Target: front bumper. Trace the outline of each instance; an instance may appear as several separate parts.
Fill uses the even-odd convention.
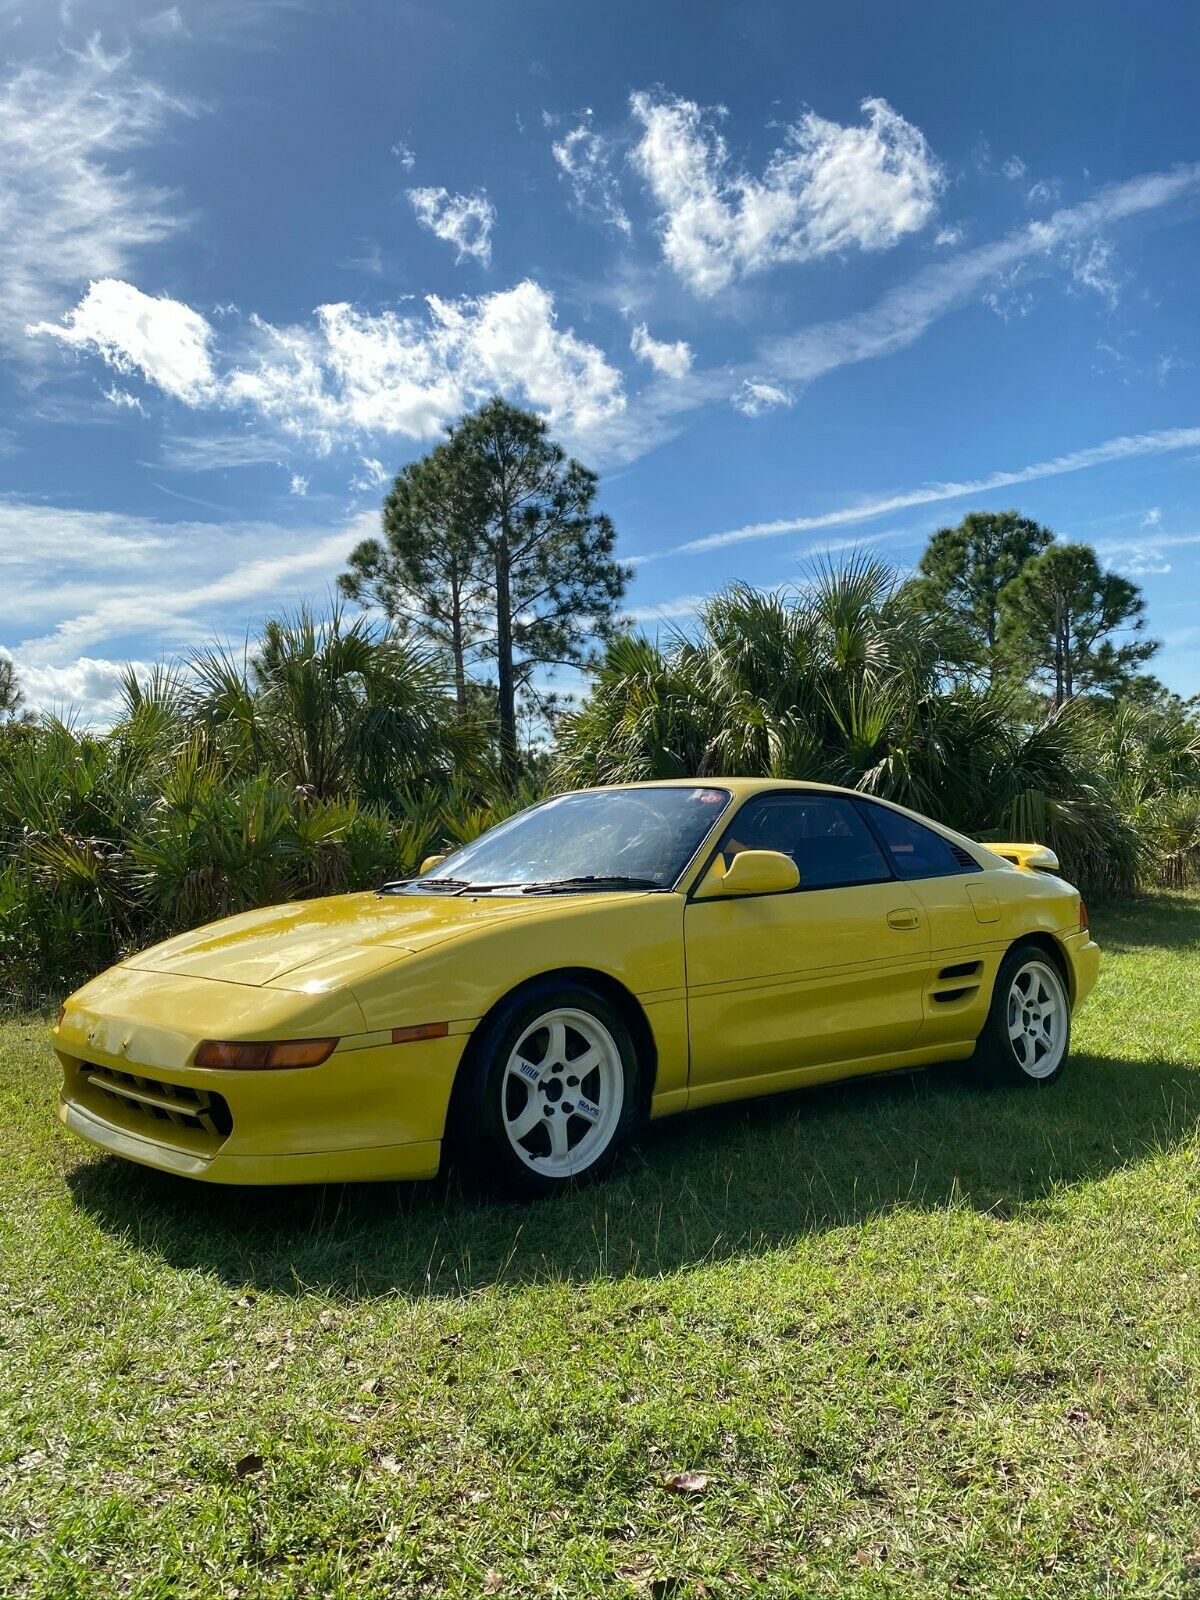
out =
[[[1072,1011],[1077,1010],[1091,993],[1097,981],[1099,972],[1100,948],[1087,929],[1082,929],[1077,933],[1061,936],[1059,942],[1069,964]]]
[[[222,1184],[280,1184],[431,1177],[438,1169],[450,1093],[470,1028],[464,1023],[447,1037],[394,1046],[385,1032],[341,1034],[339,1046],[320,1067],[271,1071],[216,1071],[189,1066],[202,1037],[314,1037],[352,1019],[295,1015],[297,998],[215,981],[116,969],[71,1000],[53,1043],[64,1073],[58,1114],[63,1125],[103,1150],[164,1171]],[[248,1008],[257,1011],[255,1033],[243,1026]]]

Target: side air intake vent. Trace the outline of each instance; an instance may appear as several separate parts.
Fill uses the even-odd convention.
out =
[[[946,967],[939,971],[939,980],[946,980],[976,976],[979,972],[981,965],[979,961],[958,964]]]
[[[964,847],[953,843],[949,846],[952,855],[959,865],[968,870],[977,869],[979,865],[974,858]]]

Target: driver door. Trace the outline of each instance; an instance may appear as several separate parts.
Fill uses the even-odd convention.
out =
[[[690,1051],[689,1085],[692,1091],[780,1074],[838,1075],[828,1069],[858,1061],[866,1071],[907,1047],[921,1028],[923,987],[929,963],[929,934],[923,906],[911,887],[897,879],[854,804],[845,797],[820,792],[791,791],[750,797],[731,820],[719,848],[728,858],[742,848],[777,850],[793,858],[801,876],[798,889],[773,895],[689,900],[684,915]]]

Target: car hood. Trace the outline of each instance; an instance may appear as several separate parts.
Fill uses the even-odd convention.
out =
[[[311,992],[323,990],[479,928],[546,915],[552,910],[546,899],[378,895],[369,892],[290,903],[239,914],[167,940],[128,959],[123,965],[136,969],[250,985],[295,988]]]

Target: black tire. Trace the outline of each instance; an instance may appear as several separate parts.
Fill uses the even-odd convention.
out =
[[[503,1004],[473,1037],[454,1092],[449,1133],[453,1156],[467,1177],[508,1198],[529,1199],[552,1195],[607,1175],[640,1119],[640,1065],[630,1032],[620,1012],[603,996],[585,985],[547,979],[525,987]],[[615,1050],[615,1059],[597,1034],[607,1065],[581,1083],[570,1071],[570,1058],[561,1071],[546,1064],[550,1049],[538,1067],[547,1081],[546,1088],[511,1082],[507,1069],[518,1044],[533,1042],[532,1055],[544,1030],[531,1031],[540,1020],[561,1011],[592,1020],[580,1026],[603,1029]],[[562,1123],[555,1132],[584,1150],[570,1170],[536,1170],[540,1159],[570,1162],[571,1154],[555,1158],[548,1126],[543,1139],[538,1122],[523,1139],[515,1141],[508,1132],[539,1097],[546,1123]],[[573,1092],[580,1097],[601,1081],[600,1072],[607,1073],[613,1093],[607,1106],[583,1100],[590,1110],[599,1109],[605,1118],[602,1141],[567,1097]],[[566,1052],[589,1039],[568,1024],[566,1028]],[[530,1097],[514,1109],[513,1100],[522,1090]],[[588,1138],[597,1146],[594,1153],[585,1149]]]
[[[1046,1087],[1060,1079],[1069,1055],[1071,1019],[1068,985],[1057,959],[1040,944],[1020,943],[1008,951],[1000,965],[986,1022],[979,1035],[973,1060],[986,1080],[1000,1086]],[[1044,1044],[1038,1022],[1046,1017],[1043,995],[1054,1003],[1056,1017],[1053,1047]],[[1011,1030],[1023,1024],[1022,1033],[1014,1038]]]

